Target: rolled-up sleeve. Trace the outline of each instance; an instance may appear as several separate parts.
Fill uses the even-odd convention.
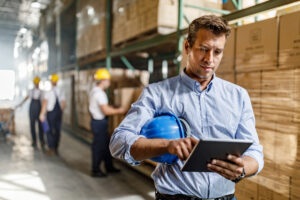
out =
[[[140,135],[140,131],[142,127],[146,122],[154,117],[157,105],[156,105],[158,101],[155,101],[155,96],[147,86],[143,91],[138,100],[138,101],[132,104],[131,108],[125,118],[121,123],[115,130],[111,138],[110,143],[110,150],[113,157],[124,160],[132,165],[136,165],[141,162],[136,160],[130,155],[130,150],[131,146],[135,143],[135,141],[144,136]]]
[[[243,109],[240,122],[237,130],[236,137],[238,139],[244,139],[251,140],[254,142],[253,143],[243,155],[244,156],[249,156],[256,160],[259,166],[258,169],[259,170],[255,173],[257,174],[262,170],[264,165],[263,152],[263,148],[261,144],[260,145],[259,140],[255,126],[255,119],[250,99],[248,94],[245,90],[244,92],[243,99]]]

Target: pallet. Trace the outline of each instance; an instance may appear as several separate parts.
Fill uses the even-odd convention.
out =
[[[97,51],[93,53],[83,56],[77,59],[77,63],[79,66],[79,67],[94,63],[94,62],[98,62],[96,61],[101,60],[105,58],[106,57],[106,53],[105,49],[103,49],[98,51]]]
[[[158,35],[160,35],[157,28],[153,28],[155,29],[150,30],[135,36],[123,41],[115,43],[114,45],[113,43],[113,49],[123,48],[132,44],[135,43],[145,40],[149,39]]]

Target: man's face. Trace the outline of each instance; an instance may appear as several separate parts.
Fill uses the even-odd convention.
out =
[[[103,79],[103,84],[105,89],[109,88],[110,84],[110,80],[109,79],[105,79],[104,81]]]
[[[193,46],[191,48],[186,40],[185,49],[188,56],[187,69],[187,73],[198,79],[210,79],[215,71],[216,71],[221,61],[223,54],[224,47],[226,42],[226,38],[225,34],[221,34],[217,35],[213,34],[211,31],[204,29],[200,29],[197,33],[197,38]]]

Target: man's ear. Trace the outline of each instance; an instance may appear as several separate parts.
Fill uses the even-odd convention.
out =
[[[185,40],[184,47],[186,55],[188,55],[189,51],[190,51],[190,47],[188,41],[189,40]]]

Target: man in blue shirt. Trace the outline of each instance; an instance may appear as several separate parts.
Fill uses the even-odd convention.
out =
[[[235,183],[245,177],[257,174],[264,166],[262,147],[259,142],[255,126],[255,120],[250,99],[246,90],[239,86],[218,78],[215,73],[221,61],[226,40],[230,33],[230,27],[223,18],[212,15],[207,15],[194,20],[189,27],[188,37],[185,43],[185,51],[187,55],[187,62],[185,70],[178,76],[156,83],[152,84],[145,88],[138,101],[133,104],[125,119],[115,131],[111,138],[110,149],[113,156],[124,160],[133,165],[139,164],[142,160],[168,153],[176,155],[181,159],[171,165],[159,163],[152,175],[156,190],[156,199],[234,199]],[[214,173],[184,172],[180,170],[193,148],[201,138],[248,139],[254,142],[241,158],[229,154],[228,158],[231,162],[215,160],[208,164],[208,168]],[[170,112],[188,121],[191,128],[192,137],[174,140],[160,139],[148,139],[139,134],[142,126],[158,114],[164,112]]]

